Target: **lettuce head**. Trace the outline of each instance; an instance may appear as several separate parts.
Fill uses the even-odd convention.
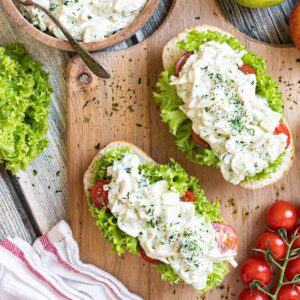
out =
[[[25,170],[28,165],[47,147],[48,142],[45,136],[48,130],[47,117],[49,112],[50,96],[52,92],[52,88],[48,81],[48,74],[42,68],[42,63],[33,60],[22,45],[18,44],[12,44],[0,48],[0,163],[5,163],[6,168],[15,173],[19,170]]]

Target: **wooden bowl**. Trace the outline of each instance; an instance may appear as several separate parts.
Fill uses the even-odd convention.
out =
[[[99,42],[83,43],[83,44],[90,52],[97,51],[110,47],[130,38],[137,31],[147,22],[152,15],[154,11],[158,5],[160,0],[148,0],[147,4],[133,22],[123,29]],[[52,47],[63,50],[75,52],[72,47],[67,41],[65,41],[57,38],[40,30],[34,26],[23,16],[19,10],[15,5],[12,0],[1,0],[6,10],[13,20],[27,33],[32,37],[37,40]]]

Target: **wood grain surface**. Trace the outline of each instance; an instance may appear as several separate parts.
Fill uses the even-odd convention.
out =
[[[223,10],[228,20],[237,28],[242,32],[257,40],[273,44],[291,44],[292,42],[289,32],[289,17],[293,7],[297,0],[288,0],[279,5],[268,8],[260,9],[253,9],[241,6],[236,3],[235,0],[218,0],[220,6]],[[271,26],[272,30],[269,30]]]
[[[67,112],[68,174],[69,217],[74,234],[79,244],[83,259],[99,266],[115,275],[133,291],[148,299],[202,299],[191,288],[183,285],[173,286],[162,282],[154,267],[145,263],[138,257],[127,253],[121,258],[110,252],[110,245],[104,241],[89,212],[83,190],[82,177],[98,148],[102,147],[112,140],[125,139],[139,146],[158,162],[165,163],[171,157],[175,158],[190,174],[198,177],[208,198],[220,200],[223,217],[238,230],[240,238],[238,261],[240,262],[249,255],[256,239],[265,226],[265,214],[267,206],[281,197],[299,205],[299,183],[300,177],[299,160],[295,162],[290,174],[277,184],[257,191],[250,191],[226,183],[218,170],[193,164],[176,148],[173,136],[169,133],[166,125],[162,123],[157,106],[152,97],[152,93],[159,74],[162,70],[161,51],[166,42],[181,31],[199,24],[197,16],[202,15],[201,23],[216,25],[232,33],[250,50],[266,58],[270,74],[280,81],[280,86],[286,100],[285,111],[297,146],[298,144],[297,132],[300,125],[298,117],[299,109],[298,105],[300,88],[299,79],[300,64],[298,61],[300,54],[294,47],[272,47],[253,41],[242,34],[226,21],[214,1],[196,0],[178,0],[167,21],[157,32],[144,42],[134,47],[114,53],[100,53],[96,56],[109,66],[113,75],[111,81],[94,78],[77,57],[69,63]],[[222,286],[206,294],[206,299],[234,299],[243,287],[236,268],[227,276]],[[183,14],[190,18],[180,18]],[[295,153],[299,155],[299,146]]]

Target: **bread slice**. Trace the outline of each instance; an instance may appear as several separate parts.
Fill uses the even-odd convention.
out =
[[[224,31],[220,28],[208,25],[200,25],[202,26],[197,26],[191,29],[188,29],[180,33],[166,44],[163,50],[162,57],[163,62],[163,66],[165,70],[169,70],[172,64],[178,60],[182,54],[183,54],[184,50],[177,48],[176,44],[180,41],[186,38],[186,37],[191,30],[204,31],[210,30],[219,32],[227,35],[232,36],[231,34]],[[273,175],[273,176],[264,180],[255,182],[247,183],[242,183],[239,185],[247,189],[257,189],[262,188],[269,185],[274,184],[278,181],[285,175],[286,175],[291,167],[293,162],[295,158],[295,150],[294,143],[291,137],[291,142],[289,146],[286,150],[286,153],[284,157],[283,163]],[[284,120],[285,125],[289,128],[286,120]]]
[[[85,193],[86,193],[86,196],[89,196],[89,192],[93,186],[91,178],[92,178],[93,171],[95,167],[96,161],[100,159],[104,154],[111,150],[113,150],[122,147],[126,147],[130,146],[132,152],[138,156],[142,162],[147,163],[151,163],[155,164],[154,160],[148,156],[145,152],[138,147],[126,141],[120,140],[118,140],[110,143],[98,152],[98,153],[94,158],[92,162],[89,167],[85,173],[83,180]]]
[[[91,181],[92,176],[93,172],[96,162],[97,161],[106,153],[111,150],[117,149],[121,147],[130,147],[131,151],[139,157],[142,163],[150,163],[154,165],[157,163],[142,150],[138,147],[131,143],[123,140],[119,140],[110,143],[98,152],[98,153],[94,158],[90,165],[85,173],[83,181],[84,183],[84,187],[85,193],[87,197],[90,195],[90,191],[93,185]],[[224,221],[224,225],[228,224],[225,219]],[[229,262],[226,262],[227,265],[229,265]],[[237,245],[236,252],[238,248],[238,246]]]

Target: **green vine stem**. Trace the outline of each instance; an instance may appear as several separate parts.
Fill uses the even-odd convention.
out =
[[[259,281],[255,280],[251,283],[250,288],[253,290],[257,290],[269,296],[271,300],[276,300],[279,292],[282,286],[287,285],[292,285],[300,283],[300,274],[295,276],[292,281],[284,281],[285,272],[287,267],[288,263],[293,260],[300,257],[300,249],[292,249],[292,247],[297,238],[300,238],[298,235],[298,230],[296,230],[292,237],[290,241],[289,241],[286,230],[281,229],[277,231],[281,237],[285,242],[287,246],[287,252],[286,257],[282,260],[282,264],[278,263],[278,260],[274,259],[274,255],[271,251],[269,245],[268,250],[254,249],[256,251],[264,253],[267,261],[272,265],[277,266],[280,271],[279,278],[276,290],[275,290],[274,294],[270,293],[266,285]]]

